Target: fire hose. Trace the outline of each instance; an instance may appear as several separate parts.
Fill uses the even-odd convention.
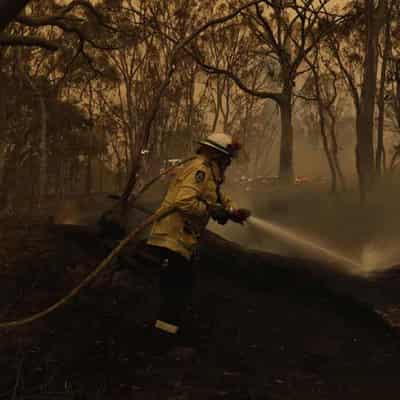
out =
[[[82,289],[90,283],[102,272],[108,267],[113,259],[118,256],[128,243],[132,241],[149,226],[171,214],[176,211],[175,207],[171,207],[155,213],[149,217],[141,224],[133,230],[122,240],[119,243],[99,265],[77,286],[73,289],[65,296],[55,303],[42,311],[34,314],[28,317],[12,321],[0,323],[0,329],[13,328],[31,323],[45,317],[65,304],[78,294]],[[129,201],[129,206],[132,206],[137,199],[141,195],[162,177],[168,174],[178,167],[194,159],[196,157],[190,157],[165,170],[147,183],[138,193],[133,199]],[[114,209],[114,207],[106,213],[106,214]]]
[[[107,257],[77,286],[61,299],[44,310],[28,317],[12,321],[0,323],[0,329],[13,328],[33,322],[43,318],[60,307],[65,304],[78,294],[81,290],[91,282],[103,271],[108,267],[113,259],[123,250],[126,245],[137,237],[142,231],[155,222],[175,212],[175,207],[170,207],[152,215],[141,224],[133,230],[122,240],[119,243]]]
[[[158,211],[149,217],[142,223],[122,239],[119,243],[99,265],[77,286],[61,299],[52,305],[42,311],[22,319],[0,323],[0,329],[12,328],[34,322],[45,317],[65,304],[78,294],[81,290],[91,282],[103,271],[110,266],[111,261],[117,256],[118,256],[128,243],[137,238],[139,234],[143,232],[147,227],[171,214],[177,210],[174,206]],[[147,183],[132,199],[128,200],[128,207],[133,205],[141,195],[162,177],[168,174],[178,167],[194,159],[196,157],[190,157],[165,170]],[[101,218],[103,218],[113,211],[116,206],[114,206],[103,214]],[[118,199],[122,200],[119,196]]]

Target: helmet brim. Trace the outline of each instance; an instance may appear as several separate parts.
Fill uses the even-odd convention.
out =
[[[203,140],[198,142],[199,144],[207,147],[212,148],[232,158],[233,156],[233,154],[229,151],[223,147],[216,143],[210,140]]]

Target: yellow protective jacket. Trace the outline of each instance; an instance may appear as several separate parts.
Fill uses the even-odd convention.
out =
[[[233,207],[232,201],[226,196],[221,193],[218,196],[219,186],[223,180],[218,165],[201,154],[191,161],[178,168],[159,210],[160,211],[172,206],[176,207],[177,211],[155,223],[150,232],[148,244],[167,248],[182,255],[186,258],[190,259],[206,227],[210,217],[209,207],[214,205],[219,201],[227,208]]]

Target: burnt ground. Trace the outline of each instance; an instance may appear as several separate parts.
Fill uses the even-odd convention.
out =
[[[375,317],[367,318],[354,307],[322,290],[309,290],[308,286],[285,284],[282,280],[275,286],[273,274],[267,287],[257,289],[246,284],[247,279],[230,279],[218,273],[220,260],[208,257],[198,268],[198,281],[193,304],[191,339],[196,343],[197,355],[185,358],[183,353],[169,353],[162,356],[153,356],[149,328],[157,309],[157,275],[154,270],[145,267],[104,274],[70,303],[44,319],[27,326],[0,332],[0,398],[9,399],[232,399],[319,399],[397,399],[400,388],[398,377],[400,354],[400,339],[389,325]],[[64,295],[95,267],[101,258],[102,250],[69,240],[39,221],[1,221],[0,313],[2,321],[23,317],[42,309]]]

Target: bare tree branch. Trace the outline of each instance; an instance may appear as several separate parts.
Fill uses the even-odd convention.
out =
[[[167,66],[166,76],[160,87],[154,102],[151,107],[148,117],[145,122],[143,132],[137,144],[136,152],[138,153],[144,146],[147,146],[150,136],[151,128],[156,117],[160,104],[162,98],[171,81],[173,75],[176,70],[176,66],[177,58],[182,50],[186,50],[186,47],[196,38],[212,26],[222,24],[231,20],[248,8],[262,2],[262,0],[254,0],[238,8],[234,11],[224,16],[210,20],[196,29],[191,33],[178,42],[172,39],[172,40],[175,45],[170,54]],[[139,159],[132,160],[132,170],[126,186],[122,196],[122,201],[125,207],[131,194],[136,182],[136,174],[140,167]],[[143,17],[143,14],[139,11],[134,11]],[[168,35],[164,35],[167,39],[171,40],[171,39]],[[157,33],[163,33],[156,29]]]
[[[59,13],[53,15],[47,16],[31,16],[21,15],[16,17],[15,20],[20,23],[25,25],[39,27],[49,25],[54,27],[58,22],[69,19],[66,16],[69,12],[74,10],[76,8],[81,7],[86,9],[90,11],[90,13],[94,15],[99,23],[106,28],[112,30],[117,29],[112,26],[105,23],[103,15],[88,1],[84,0],[74,0],[66,6],[61,8]]]
[[[258,18],[261,22],[268,36],[269,41],[271,45],[278,55],[280,55],[281,51],[281,50],[273,34],[272,29],[270,26],[269,22],[266,20],[262,14],[262,11],[258,4],[256,6],[256,11]]]
[[[310,97],[297,93],[293,93],[294,97],[299,98],[306,101],[318,101],[318,98],[316,97]]]
[[[336,44],[334,41],[338,39],[332,37],[331,42],[331,49],[333,52],[340,69],[343,75],[353,97],[354,102],[357,112],[359,112],[360,102],[360,96],[357,89],[356,85],[351,74],[344,64],[342,58],[340,54],[340,45],[337,40]]]
[[[104,50],[116,50],[120,48],[119,46],[106,46],[98,44],[94,40],[89,37],[81,30],[77,27],[72,26],[66,23],[65,18],[58,15],[53,16],[45,17],[33,17],[21,16],[15,19],[16,21],[22,24],[32,27],[50,26],[57,27],[61,29],[65,32],[72,33],[76,34],[82,42],[87,42],[93,47],[97,49]]]
[[[217,74],[224,75],[228,77],[233,80],[238,87],[246,93],[256,97],[266,99],[270,99],[274,100],[279,103],[281,100],[281,94],[277,92],[263,91],[258,91],[250,88],[246,86],[236,74],[231,71],[206,64],[196,55],[194,53],[190,53],[198,64],[207,72],[211,74]]]
[[[1,32],[0,37],[0,45],[7,46],[21,46],[36,47],[40,47],[46,49],[50,51],[56,51],[61,47],[57,42],[44,39],[39,37],[21,36],[17,36],[9,35]]]

